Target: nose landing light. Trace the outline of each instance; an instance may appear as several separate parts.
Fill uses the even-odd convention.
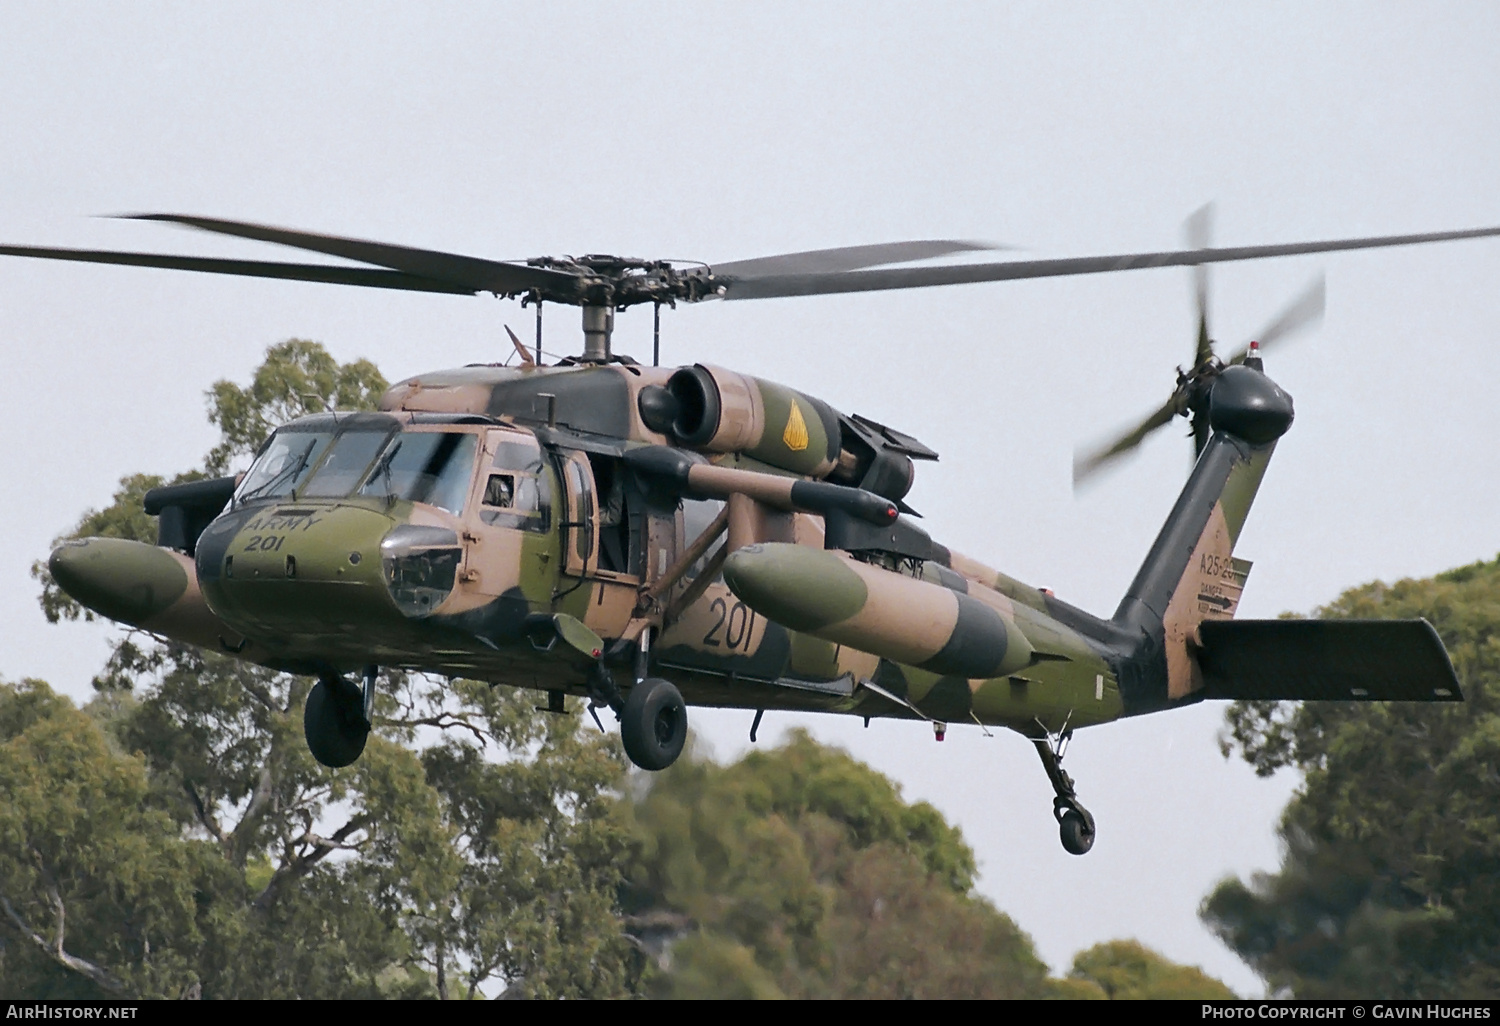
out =
[[[385,583],[398,609],[408,617],[423,617],[433,612],[453,590],[462,553],[456,532],[445,528],[404,524],[392,529],[383,539],[380,546]]]

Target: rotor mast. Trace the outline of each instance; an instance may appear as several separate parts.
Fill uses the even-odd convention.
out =
[[[610,304],[587,304],[582,306],[582,325],[584,337],[584,351],[581,358],[584,363],[606,363],[612,358],[611,341],[615,315],[615,307]]]

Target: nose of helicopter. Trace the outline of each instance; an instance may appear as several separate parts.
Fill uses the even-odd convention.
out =
[[[290,630],[298,633],[354,626],[370,626],[399,613],[382,575],[381,541],[398,522],[383,511],[361,506],[340,504],[325,506],[302,504],[245,510],[219,518],[198,540],[196,558],[199,580],[211,607],[220,616],[244,630]]]
[[[186,570],[168,550],[124,539],[96,537],[67,542],[55,549],[48,560],[49,572],[62,590],[89,609],[110,619],[138,626],[147,623],[173,605],[188,589],[190,583]]]

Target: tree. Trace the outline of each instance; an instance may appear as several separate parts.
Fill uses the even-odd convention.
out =
[[[638,848],[624,902],[627,921],[640,944],[657,958],[651,992],[671,997],[1036,997],[1050,994],[1045,969],[1024,933],[972,890],[976,863],[961,834],[927,803],[906,804],[888,779],[842,752],[820,745],[800,731],[778,749],[722,767],[687,756],[652,780],[652,787],[628,809]]]
[[[1086,997],[1088,988],[1097,989],[1097,996],[1114,1000],[1230,1000],[1237,997],[1226,985],[1197,968],[1176,964],[1134,940],[1118,940],[1097,945],[1075,956],[1069,978],[1081,985],[1075,996]]]
[[[29,680],[17,685],[0,682],[0,839],[0,912],[8,929],[0,958],[0,976],[7,994],[63,998],[92,998],[130,994],[143,997],[177,997],[197,983],[191,951],[199,942],[195,890],[202,876],[201,851],[176,836],[168,816],[151,801],[148,777],[142,758],[125,755],[112,746],[97,723],[40,681]]]
[[[1500,993],[1500,721],[1500,560],[1473,564],[1427,580],[1369,584],[1349,591],[1316,615],[1329,618],[1426,617],[1437,628],[1454,662],[1467,701],[1461,704],[1379,703],[1236,703],[1227,715],[1226,754],[1237,752],[1264,775],[1286,766],[1302,771],[1305,782],[1282,816],[1283,863],[1277,873],[1221,883],[1202,906],[1205,920],[1278,991],[1302,998],[1363,997],[1420,998],[1492,998]]]
[[[389,385],[372,362],[362,359],[341,365],[317,342],[293,339],[269,348],[248,389],[225,380],[217,381],[209,392],[209,421],[219,427],[223,438],[205,459],[205,471],[212,476],[227,473],[234,458],[251,455],[274,428],[301,415],[337,410],[372,410]]]

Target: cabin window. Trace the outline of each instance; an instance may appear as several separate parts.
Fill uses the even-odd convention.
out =
[[[684,549],[689,548],[700,536],[704,534],[723,509],[725,504],[719,500],[701,500],[684,498],[682,502]],[[685,580],[694,580],[725,544],[723,536],[684,574]]]
[[[568,526],[573,528],[573,542],[579,563],[587,563],[593,551],[594,515],[595,517],[593,481],[585,476],[579,463],[569,459],[564,465],[567,491],[577,504],[576,521]]]
[[[518,441],[501,441],[496,447],[496,453],[493,463],[494,468],[522,471],[533,473],[541,472],[542,464],[541,451],[537,445]]]

